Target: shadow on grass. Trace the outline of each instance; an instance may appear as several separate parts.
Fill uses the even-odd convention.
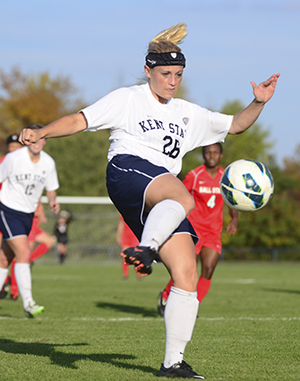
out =
[[[300,295],[300,290],[293,290],[283,289],[267,288],[263,288],[264,292],[265,291],[277,293],[282,293],[293,294]]]
[[[7,339],[0,339],[0,353],[3,352],[13,354],[26,355],[26,356],[30,355],[40,357],[49,357],[51,364],[72,369],[78,369],[75,363],[81,360],[85,360],[109,364],[119,368],[125,369],[140,370],[145,373],[149,373],[157,375],[157,369],[147,366],[141,366],[134,364],[129,364],[127,360],[133,360],[137,358],[132,355],[121,354],[115,353],[89,354],[67,353],[59,351],[55,348],[60,347],[72,347],[85,346],[90,345],[85,343],[63,344],[52,344],[41,342],[28,343],[18,342]]]
[[[152,308],[148,308],[135,306],[130,305],[118,304],[103,302],[98,302],[97,304],[96,302],[96,307],[104,309],[111,309],[116,311],[134,314],[141,315],[144,317],[153,317],[157,318],[158,316],[157,310]]]

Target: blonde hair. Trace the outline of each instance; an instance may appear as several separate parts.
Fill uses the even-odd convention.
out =
[[[184,37],[187,35],[186,28],[186,24],[182,23],[178,23],[180,24],[175,25],[161,32],[150,41],[148,48],[148,53],[158,53],[177,52],[181,52],[181,49],[177,45],[183,42]]]

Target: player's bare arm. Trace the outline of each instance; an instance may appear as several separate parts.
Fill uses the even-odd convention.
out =
[[[20,134],[19,138],[19,142],[25,145],[29,145],[35,143],[39,140],[43,138],[52,138],[56,137],[69,136],[77,133],[86,129],[87,127],[87,122],[82,112],[77,114],[72,114],[61,118],[40,129],[36,130],[32,130],[28,128],[23,129]]]
[[[49,205],[51,209],[52,213],[57,214],[58,214],[60,210],[60,206],[58,202],[56,200],[56,191],[47,191],[46,193],[48,200]]]
[[[228,224],[226,228],[226,231],[228,235],[233,235],[237,232],[238,220],[238,211],[233,209],[229,207],[230,208],[228,208],[231,219]]]
[[[259,116],[265,105],[272,97],[274,93],[278,79],[281,74],[274,74],[267,80],[261,83],[257,86],[254,82],[250,82],[253,88],[254,100],[244,109],[235,115],[233,118],[232,124],[229,130],[229,134],[238,134],[243,132],[253,125]]]

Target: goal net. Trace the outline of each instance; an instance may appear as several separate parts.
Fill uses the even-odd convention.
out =
[[[108,197],[65,197],[61,196],[56,198],[60,205],[61,209],[70,212],[73,218],[68,228],[68,239],[67,262],[80,262],[121,260],[120,253],[120,248],[116,241],[116,235],[119,218],[119,213]],[[52,236],[54,233],[54,229],[58,216],[51,213],[48,204],[47,197],[43,195],[42,200],[48,221],[40,227]],[[39,262],[58,262],[56,246],[55,246],[46,254],[38,259]]]

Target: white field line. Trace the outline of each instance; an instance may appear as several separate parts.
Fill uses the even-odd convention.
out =
[[[87,317],[77,318],[64,318],[64,319],[44,317],[45,316],[41,316],[36,318],[33,320],[54,321],[64,321],[101,322],[133,322],[131,321],[140,322],[145,321],[145,322],[149,321],[156,322],[163,322],[163,319],[159,318],[129,318],[131,317],[125,318],[92,318]],[[285,322],[296,321],[300,321],[300,317],[284,317],[280,318],[272,317],[238,317],[234,318],[216,317],[208,318],[210,317],[198,317],[197,321],[201,320],[204,321],[259,321],[263,322],[272,321],[281,321]],[[26,321],[32,320],[25,317],[20,317],[0,316],[0,320],[28,320]]]
[[[257,283],[257,280],[255,279],[214,279],[213,282],[215,283],[238,284],[252,284]]]

